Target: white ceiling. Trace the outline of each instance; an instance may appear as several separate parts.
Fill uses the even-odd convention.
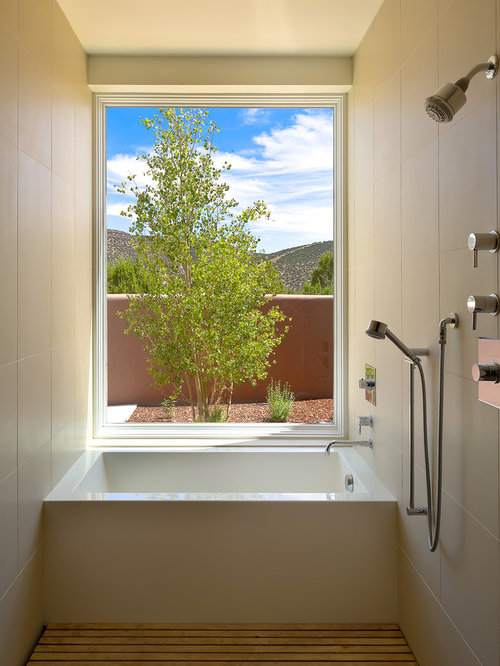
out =
[[[57,0],[87,53],[94,54],[234,55],[309,55],[336,56],[353,54],[383,1],[381,0]]]

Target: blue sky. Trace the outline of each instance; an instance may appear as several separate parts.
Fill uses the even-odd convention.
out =
[[[264,200],[271,212],[271,219],[257,222],[250,228],[260,240],[259,251],[273,252],[285,248],[333,238],[333,113],[332,109],[248,108],[210,108],[209,117],[221,128],[215,139],[218,152],[215,159],[222,164],[225,160],[232,165],[231,171],[223,176],[230,187],[229,194],[244,208],[256,200]],[[141,162],[136,160],[136,155],[150,150],[152,146],[152,132],[145,129],[139,119],[153,116],[154,108],[112,108],[107,109],[107,157],[108,177],[107,200],[107,227],[128,231],[128,218],[119,215],[119,211],[126,208],[132,199],[116,192],[116,185],[120,183],[131,173],[135,174],[138,184],[145,181]]]

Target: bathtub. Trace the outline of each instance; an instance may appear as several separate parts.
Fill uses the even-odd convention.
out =
[[[86,451],[44,501],[45,536],[44,543],[46,621],[58,622],[394,622],[397,616],[396,581],[396,502],[353,449],[333,449],[329,455],[318,449],[212,449],[194,451],[136,450]]]

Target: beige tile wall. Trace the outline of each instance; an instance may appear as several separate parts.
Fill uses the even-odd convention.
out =
[[[400,622],[421,666],[498,665],[499,656],[499,411],[477,401],[477,387],[471,379],[471,364],[477,360],[477,335],[499,337],[499,317],[479,316],[477,332],[473,334],[465,303],[469,294],[488,294],[498,290],[498,256],[483,252],[476,270],[466,242],[469,232],[498,229],[499,184],[498,139],[500,135],[499,84],[480,75],[473,79],[467,94],[468,102],[452,123],[440,126],[425,116],[423,100],[447,80],[455,80],[500,49],[500,1],[489,0],[386,0],[354,57],[354,80],[350,95],[349,236],[349,395],[351,435],[356,435],[355,419],[358,414],[374,413],[374,450],[363,454],[399,499]],[[453,311],[460,315],[460,328],[448,333],[444,451],[444,490],[441,541],[436,553],[427,551],[425,519],[406,515],[409,464],[407,442],[407,367],[396,348],[387,341],[372,341],[362,333],[370,317],[385,321],[408,345],[430,347],[431,355],[424,363],[430,387],[429,396],[434,431],[436,422],[437,335],[439,319]],[[366,362],[375,364],[378,380],[377,407],[371,408],[356,385]],[[419,447],[416,458],[417,500],[424,503],[423,455]]]
[[[0,2],[0,250],[0,574],[0,663],[4,666],[18,666],[24,663],[43,626],[43,609],[41,568],[42,500],[84,448],[87,432],[90,344],[91,292],[91,98],[86,81],[86,56],[55,0],[7,0]]]

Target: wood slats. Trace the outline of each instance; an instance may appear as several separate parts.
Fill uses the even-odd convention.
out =
[[[325,624],[304,625],[290,624],[227,624],[207,625],[130,623],[126,624],[50,624],[45,630],[27,666],[138,666],[142,664],[149,666],[260,666],[297,666],[302,663],[312,666],[324,666],[329,663],[345,664],[362,666],[386,664],[394,666],[416,662],[398,626],[386,624],[347,624],[343,625]]]

